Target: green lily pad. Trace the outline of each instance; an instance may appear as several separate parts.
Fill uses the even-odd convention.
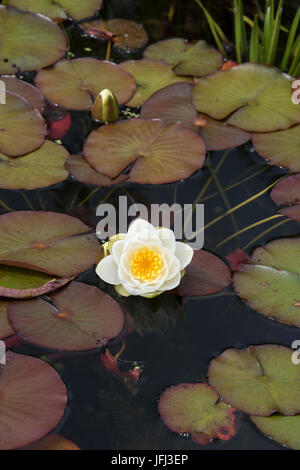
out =
[[[55,370],[44,362],[35,358],[14,353],[9,351],[6,356],[6,364],[0,367],[0,450],[9,450],[25,446],[42,438],[56,426],[62,418],[67,401],[66,387]]]
[[[296,450],[300,450],[300,415],[292,416],[287,416],[276,415],[268,417],[257,417],[251,416],[251,420],[259,430],[270,438],[282,445],[288,446],[292,449]]]
[[[121,307],[109,296],[95,287],[73,281],[68,287],[57,293],[51,294],[49,300],[36,299],[28,301],[9,302],[8,311],[8,318],[16,332],[27,341],[46,348],[64,351],[82,351],[104,346],[110,339],[115,337],[121,332],[124,325],[124,317]]]
[[[192,93],[193,85],[185,82],[173,84],[158,91],[145,101],[141,111],[140,117],[144,119],[161,119],[168,123],[175,122],[179,122],[186,127],[191,130],[198,133],[203,139],[206,145],[207,151],[216,150],[220,150],[235,147],[243,144],[251,138],[250,134],[238,128],[229,125],[225,122],[214,120],[205,115],[198,113],[192,103]]]
[[[94,100],[103,89],[108,89],[113,92],[119,104],[123,104],[129,100],[135,91],[135,81],[133,77],[121,67],[113,63],[92,58],[85,57],[72,60],[63,60],[57,63],[51,68],[39,71],[35,79],[36,84],[46,98],[50,101],[66,108],[77,110],[90,110]]]
[[[8,337],[15,333],[14,329],[13,329],[8,321],[7,315],[7,311],[8,301],[5,301],[1,300],[0,303],[0,338],[1,340]]]
[[[217,50],[209,46],[205,41],[201,40],[192,45],[183,39],[179,38],[174,38],[157,42],[149,46],[144,52],[144,58],[155,60],[162,60],[168,64],[172,65],[174,72],[178,75],[188,76],[189,75],[201,77],[205,76],[214,72],[223,65],[223,57]]]
[[[51,0],[9,0],[8,4],[22,10],[43,14],[53,20],[60,21],[66,20],[69,16],[76,20],[80,20],[91,16],[102,7],[103,0],[86,0],[82,1],[66,0],[58,0],[54,2]]]
[[[18,11],[17,9],[8,7],[2,5],[0,8],[0,40],[1,44],[0,63],[0,74],[16,74],[19,70],[26,71],[33,71],[50,65],[62,57],[66,50],[67,45],[65,36],[61,29],[53,22],[49,19],[43,16],[32,13]]]
[[[230,284],[231,278],[231,274],[227,265],[218,257],[204,250],[195,250],[191,263],[187,267],[181,282],[179,286],[176,290],[177,295],[184,296],[197,296],[213,294],[223,290]]]
[[[69,277],[74,276],[90,268],[95,262],[99,246],[95,233],[89,233],[91,229],[76,218],[63,214],[44,211],[18,211],[4,214],[0,216],[0,236],[1,240],[0,255],[0,264],[26,268],[60,277]]]
[[[126,175],[122,175],[116,179],[112,179],[108,177],[97,172],[86,160],[83,156],[79,155],[73,155],[68,158],[65,166],[68,171],[77,181],[88,184],[92,184],[98,186],[108,186],[119,183],[123,181],[127,178]]]
[[[253,134],[252,139],[254,147],[258,154],[269,161],[273,165],[285,167],[294,172],[300,171],[300,125],[297,125],[291,128],[277,132],[273,132],[265,134]],[[300,109],[300,106],[293,105],[296,109]]]
[[[41,113],[43,112],[45,103],[44,98],[40,91],[34,86],[28,83],[13,76],[3,75],[0,78],[0,79],[5,82],[7,91],[20,95],[22,97],[31,104],[32,107],[37,109]]]
[[[300,123],[300,107],[293,104],[291,98],[291,79],[275,68],[253,63],[246,63],[224,71],[219,71],[205,78],[200,79],[196,84],[193,90],[193,103],[198,111],[207,114],[216,120],[227,118],[227,123],[245,130],[255,132],[270,132],[288,128],[295,124]]]
[[[51,276],[44,273],[16,267],[0,265],[0,296],[14,298],[21,298],[19,299],[36,297],[43,295],[59,288],[68,283],[72,279],[68,278],[54,278]]]
[[[141,24],[135,22],[127,19],[117,18],[109,20],[95,20],[81,25],[82,29],[88,34],[97,38],[110,38],[116,47],[127,52],[143,48],[147,43],[149,38],[147,33]]]
[[[292,362],[293,350],[279,345],[265,344],[267,345],[250,346],[245,349],[228,349],[215,359],[211,361],[208,372],[209,383],[225,402],[246,413],[256,416],[268,416],[277,411],[284,415],[292,415],[300,412],[300,368]]]
[[[68,173],[65,168],[64,165],[69,155],[66,149],[62,146],[50,141],[46,141],[38,150],[18,158],[12,158],[0,153],[0,188],[13,190],[26,189],[28,190],[47,187],[63,181],[68,177]]]
[[[39,112],[35,109],[24,99],[20,96],[10,92],[6,92],[6,105],[0,105],[0,151],[10,156],[16,156],[23,155],[39,148],[44,141],[47,132],[45,123]]]
[[[84,155],[86,159],[98,172],[106,175],[111,178],[116,178],[131,165],[127,181],[148,184],[157,184],[173,182],[186,178],[202,167],[205,156],[205,147],[202,139],[179,124],[166,124],[159,120],[152,120],[132,119],[103,126],[92,132],[88,138],[84,148]]]
[[[144,60],[130,60],[121,63],[121,67],[131,74],[135,78],[136,84],[136,91],[131,100],[126,103],[127,106],[132,107],[140,106],[155,92],[169,85],[183,81],[190,81],[189,78],[177,76],[173,71],[171,66],[162,61],[159,61],[143,59]]]
[[[167,388],[161,396],[159,401],[158,408],[160,414],[166,426],[172,431],[178,433],[189,433],[191,439],[199,444],[205,445],[210,443],[215,437],[226,441],[236,433],[234,422],[234,414],[235,409],[219,400],[217,393],[209,386],[203,383],[183,383],[181,384]]]
[[[264,247],[257,248],[253,253],[250,264],[244,264],[240,265],[240,270],[234,274],[233,282],[236,293],[240,297],[252,308],[267,317],[273,318],[282,323],[300,327],[300,298],[299,294],[300,284],[300,268],[299,264],[300,244],[300,238],[287,238],[272,241]]]

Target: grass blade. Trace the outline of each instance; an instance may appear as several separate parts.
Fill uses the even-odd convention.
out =
[[[285,70],[286,69],[290,59],[292,52],[292,50],[299,24],[300,20],[300,6],[298,9],[295,17],[292,24],[288,38],[284,55],[282,61],[280,65],[281,70]]]
[[[271,16],[271,8],[269,5],[266,10],[265,18],[264,22],[263,39],[262,46],[263,44],[264,54],[264,61],[266,61],[268,52],[269,50],[271,39],[273,22],[273,18]]]
[[[276,15],[274,26],[273,26],[271,38],[268,51],[267,52],[267,59],[266,63],[269,64],[274,64],[274,63],[276,56],[278,44],[280,30],[282,13],[283,0],[280,0]]]
[[[296,76],[296,74],[299,68],[300,64],[300,38],[299,36],[297,43],[297,47],[296,49],[294,58],[290,68],[288,74],[292,76]]]
[[[258,19],[258,15],[256,14],[255,16],[250,39],[250,49],[249,56],[250,62],[258,62],[259,60],[259,32]]]
[[[212,17],[208,11],[204,6],[200,0],[195,0],[195,1],[200,7],[204,13],[206,17],[208,23],[212,34],[219,50],[224,57],[228,57],[222,43],[220,37],[224,37],[227,39],[223,32],[221,33],[219,37],[218,33],[221,29],[215,22]]]

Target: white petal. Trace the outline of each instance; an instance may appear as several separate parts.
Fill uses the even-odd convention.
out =
[[[164,291],[167,290],[171,290],[175,288],[179,285],[181,280],[181,275],[179,271],[177,274],[165,282],[160,288],[160,290]]]
[[[157,233],[164,247],[167,248],[174,254],[175,250],[175,244],[176,242],[174,233],[172,230],[165,228],[159,228],[161,229],[157,229]]]
[[[127,239],[129,238],[136,237],[136,235],[143,231],[149,231],[153,230],[154,231],[155,229],[152,224],[141,218],[138,218],[133,221],[130,225],[128,229],[127,235]]]
[[[187,243],[177,242],[176,241],[175,255],[178,259],[180,263],[180,270],[182,270],[191,262],[194,252],[194,251]]]
[[[112,247],[112,255],[116,264],[118,265],[119,264],[123,249],[125,242],[124,240],[115,241]]]
[[[180,273],[181,269],[180,263],[177,257],[175,256],[174,256],[171,264],[169,268],[169,270],[167,280],[172,279],[175,274]]]
[[[99,277],[107,283],[115,285],[120,284],[120,280],[118,274],[118,268],[114,260],[112,255],[109,255],[101,260],[98,264],[96,268],[96,272]]]

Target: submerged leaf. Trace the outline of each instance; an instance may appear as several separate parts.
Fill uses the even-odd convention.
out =
[[[35,358],[14,353],[9,351],[6,356],[6,364],[0,367],[0,450],[8,450],[18,448],[39,440],[54,428],[62,418],[67,401],[67,395],[65,385],[55,370],[44,362]]]
[[[73,442],[69,440],[58,434],[52,433],[42,439],[34,443],[19,450],[46,450],[48,451],[53,450],[57,451],[68,450],[80,450],[78,446]]]
[[[124,318],[121,307],[109,296],[95,287],[73,281],[69,286],[59,292],[50,295],[47,300],[37,299],[21,302],[11,302],[8,307],[8,314],[9,320],[16,332],[23,338],[30,342],[42,347],[64,351],[82,351],[101,347],[120,333],[124,325]]]
[[[161,396],[159,401],[158,408],[160,414],[167,427],[172,431],[178,433],[188,433],[194,442],[204,445],[209,444],[215,437],[224,440],[229,440],[236,432],[234,422],[234,413],[235,409],[219,400],[217,393],[208,385],[204,383],[183,383],[181,384],[167,388]]]
[[[246,413],[257,416],[268,416],[277,411],[284,415],[292,415],[300,412],[300,368],[292,362],[292,350],[283,346],[270,344],[251,346],[245,349],[228,349],[210,363],[208,374],[210,384],[225,402]]]

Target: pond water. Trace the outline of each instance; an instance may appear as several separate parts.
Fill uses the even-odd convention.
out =
[[[250,344],[274,343],[291,347],[293,340],[300,340],[299,329],[275,322],[257,313],[241,301],[230,287],[216,295],[199,297],[186,301],[182,311],[172,309],[159,318],[154,315],[147,319],[141,310],[135,316],[139,330],[126,337],[126,345],[119,362],[121,369],[127,370],[137,364],[143,369],[138,384],[128,386],[120,377],[113,376],[101,366],[99,350],[89,354],[73,354],[53,353],[27,345],[16,347],[14,351],[39,357],[45,354],[58,369],[68,387],[69,405],[64,418],[58,429],[59,433],[73,441],[82,449],[179,449],[184,450],[195,449],[242,449],[285,449],[259,433],[246,415],[238,414],[237,435],[227,442],[217,440],[206,446],[199,446],[187,437],[172,433],[162,422],[157,410],[157,400],[164,389],[172,384],[205,380],[209,361],[229,347],[246,347]],[[193,1],[177,0],[174,20],[170,24],[167,19],[169,1],[165,0],[111,0],[105,10],[106,18],[123,17],[143,23],[153,41],[177,36],[195,40],[200,37],[212,42],[209,30],[198,7]],[[275,213],[276,207],[267,193],[206,230],[204,248],[223,258],[232,251],[247,245],[246,251],[249,255],[254,247],[276,238],[296,235],[299,231],[299,225],[291,220],[259,238],[257,237],[275,222],[264,224],[244,233],[219,247],[217,245],[238,230]],[[221,188],[233,187],[225,192],[231,207],[258,193],[287,172],[277,167],[271,167],[248,145],[230,151],[217,175]],[[210,176],[210,170],[206,166],[187,181],[169,185],[141,187],[133,184],[124,186],[133,199],[148,205],[154,203],[172,203],[176,194],[176,202],[183,204],[192,203]],[[35,209],[67,211],[76,191],[77,196],[73,210],[75,214],[77,204],[90,194],[93,188],[70,181],[50,189],[25,193]],[[93,56],[101,59],[105,58],[106,44],[84,36],[77,26],[65,24],[71,40],[71,50],[76,57]],[[72,155],[81,151],[84,138],[91,123],[86,113],[72,112],[72,128],[62,140]],[[223,196],[212,181],[201,200],[205,205],[205,223],[209,222],[227,210]],[[231,1],[209,1],[209,8],[228,33],[231,28],[231,16],[227,9]],[[27,209],[27,204],[22,194],[1,191],[1,199],[14,209]],[[100,189],[85,205],[94,213],[97,205],[110,189]],[[92,285],[99,285],[93,269],[78,278]],[[210,152],[210,162],[214,169],[222,157],[223,152]],[[287,2],[288,16],[293,17],[298,1]],[[121,188],[108,198],[110,202],[117,204],[118,196],[125,194]],[[110,351],[115,355],[121,347],[121,341],[110,344]],[[124,59],[113,51],[112,59],[118,62]],[[254,8],[251,1],[244,3],[249,11]],[[138,54],[129,57],[139,58]]]

